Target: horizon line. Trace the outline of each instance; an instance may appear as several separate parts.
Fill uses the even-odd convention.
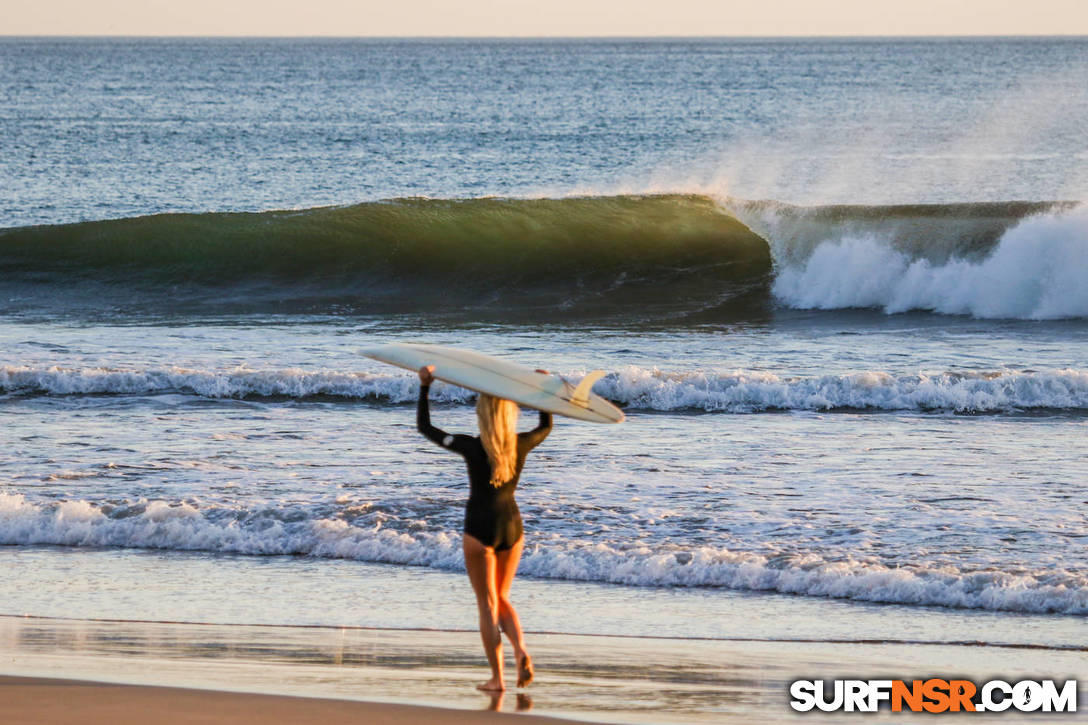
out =
[[[0,39],[186,39],[194,40],[207,39],[242,40],[248,39],[287,40],[321,39],[330,40],[737,40],[824,39],[829,40],[874,39],[894,40],[901,39],[1088,39],[1088,33],[970,34],[853,34],[845,35],[823,34],[789,34],[773,35],[751,34],[721,35],[474,35],[351,35],[325,34],[289,35],[258,34],[248,35],[224,34],[118,34],[96,33],[83,34],[71,33],[49,34],[27,33],[0,33]]]

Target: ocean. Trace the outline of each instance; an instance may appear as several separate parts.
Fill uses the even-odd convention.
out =
[[[458,539],[467,487],[462,461],[426,442],[414,429],[415,376],[360,356],[374,343],[414,341],[470,347],[577,379],[593,368],[609,371],[594,390],[625,408],[629,422],[615,428],[563,420],[531,456],[518,491],[528,542],[513,595],[529,632],[794,641],[976,643],[1082,650],[1088,647],[1088,207],[1088,39],[497,40],[0,39],[0,562],[7,573],[0,614],[84,619],[473,630],[477,621]],[[454,432],[473,431],[472,395],[441,383],[433,390],[435,424]]]

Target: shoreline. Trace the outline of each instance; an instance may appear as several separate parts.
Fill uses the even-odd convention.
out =
[[[979,647],[1015,650],[1033,650],[1063,652],[1088,652],[1088,645],[1077,644],[1061,645],[1041,643],[970,640],[956,640],[892,638],[849,638],[709,636],[640,634],[624,634],[604,632],[579,632],[525,629],[524,634],[531,636],[556,636],[612,639],[739,643],[764,643],[804,645],[894,645],[956,647]],[[60,622],[81,622],[120,625],[176,625],[180,626],[320,630],[431,634],[476,634],[476,629],[459,628],[326,624],[305,624],[254,622],[219,622],[172,619],[155,620],[97,617],[71,617],[31,614],[17,614],[0,612],[0,622],[6,619],[37,620]]]
[[[485,679],[486,668],[477,633],[280,626],[117,622],[0,617],[0,675],[100,683],[97,687],[144,687],[226,692],[241,700],[269,695],[353,703],[354,708],[389,704],[410,708],[387,722],[412,723],[419,713],[411,707],[434,707],[477,715],[495,704],[473,686]],[[526,692],[512,689],[512,666],[507,669],[508,689],[498,706],[502,712],[611,723],[706,723],[791,722],[804,715],[790,710],[787,686],[795,679],[878,677],[910,679],[948,673],[974,680],[1048,677],[1088,681],[1083,651],[1021,649],[1010,659],[1007,649],[976,645],[959,645],[697,640],[534,634],[531,643],[539,677]],[[1061,722],[1088,720],[1088,709],[1079,715],[1062,714]],[[71,722],[62,719],[34,718],[35,724]],[[88,712],[98,712],[93,696],[88,702]]]

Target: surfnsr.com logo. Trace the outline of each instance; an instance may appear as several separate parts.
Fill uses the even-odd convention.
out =
[[[1009,710],[1024,712],[1077,712],[1077,680],[1068,680],[1059,686],[1054,680],[1025,680],[1012,683],[994,679],[979,685],[968,680],[949,680],[932,678],[925,680],[797,680],[790,684],[791,708],[800,712],[818,711],[877,712],[886,702],[892,713],[901,711],[934,713],[957,712],[1001,712]]]

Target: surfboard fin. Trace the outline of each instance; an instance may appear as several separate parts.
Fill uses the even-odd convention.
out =
[[[581,407],[588,407],[588,401],[593,385],[606,374],[604,370],[595,370],[588,373],[578,384],[573,391],[570,402]]]

